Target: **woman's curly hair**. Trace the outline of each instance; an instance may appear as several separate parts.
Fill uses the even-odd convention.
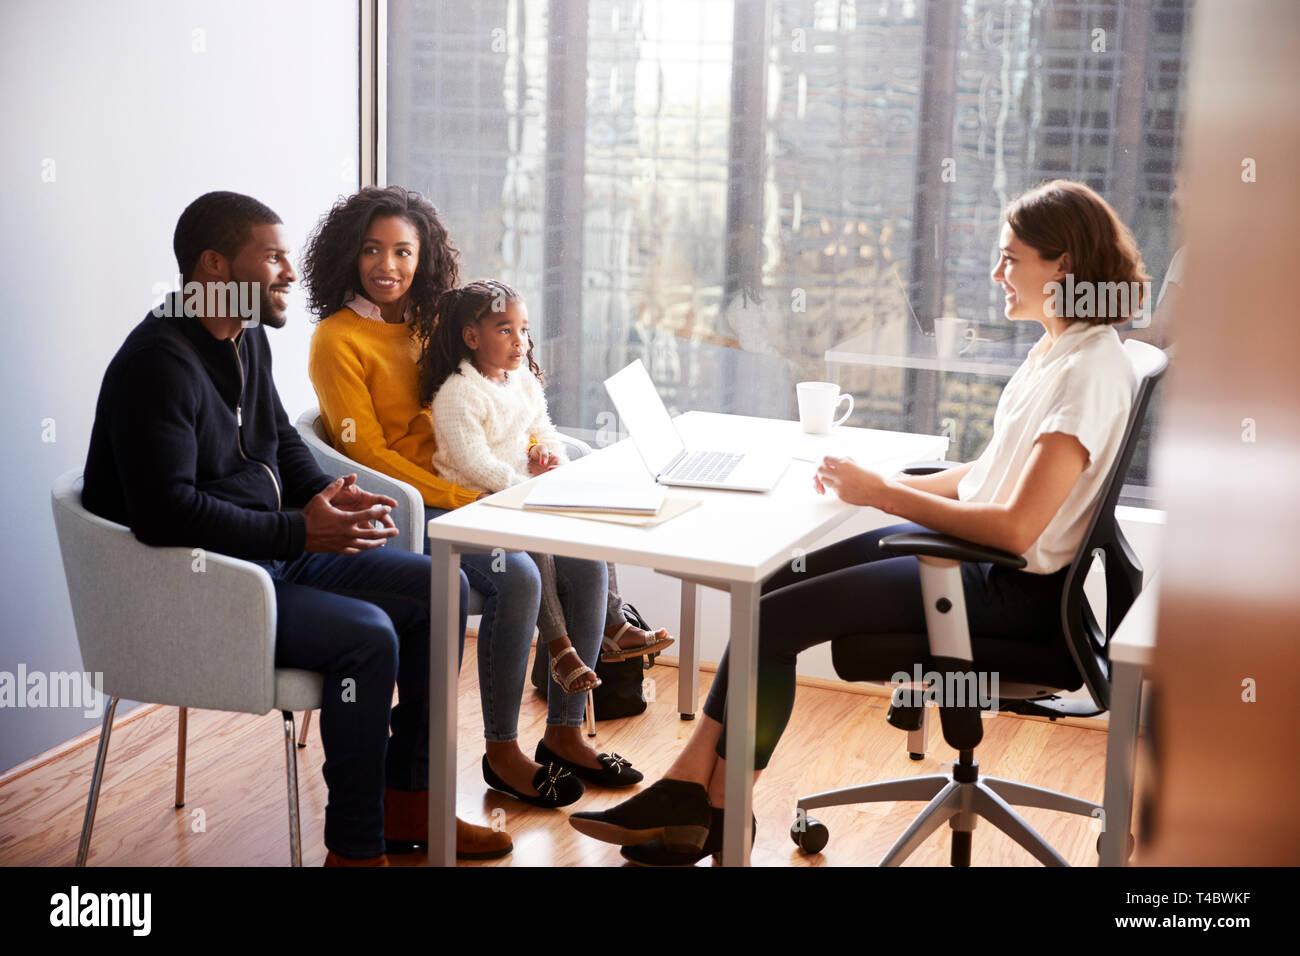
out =
[[[522,298],[513,288],[498,280],[476,280],[461,288],[450,289],[441,295],[435,312],[417,315],[413,323],[413,333],[421,345],[421,356],[418,362],[418,386],[421,405],[429,406],[438,390],[452,374],[459,374],[461,360],[473,360],[473,351],[465,344],[463,330],[481,322],[495,312],[504,311],[506,302],[521,302]],[[530,335],[526,359],[529,370],[545,385],[543,374],[534,357],[534,344]]]
[[[341,199],[321,218],[308,242],[302,261],[302,275],[308,294],[308,308],[320,320],[340,311],[353,293],[363,293],[357,265],[364,238],[372,222],[379,217],[398,217],[410,224],[418,234],[419,244],[416,270],[409,293],[409,302],[416,317],[433,315],[439,295],[458,283],[458,253],[432,204],[421,194],[398,186],[368,187]]]

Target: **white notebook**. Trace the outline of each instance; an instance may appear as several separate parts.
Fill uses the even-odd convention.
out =
[[[630,487],[607,483],[554,480],[537,483],[523,503],[523,508],[530,510],[586,511],[643,515],[656,515],[665,500],[666,489],[658,486]]]

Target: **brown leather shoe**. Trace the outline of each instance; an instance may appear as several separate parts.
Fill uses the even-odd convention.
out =
[[[457,827],[457,858],[468,860],[486,860],[500,858],[512,852],[513,848],[512,841],[508,833],[483,826],[467,823],[458,817],[456,821]]]
[[[427,848],[428,840],[427,818],[428,810],[428,791],[403,791],[390,788],[385,791],[385,836],[387,852],[399,854],[415,852],[419,848]],[[514,848],[508,833],[481,826],[474,825],[457,818],[457,858],[471,860],[495,859],[509,854]]]
[[[329,850],[323,866],[328,867],[386,867],[390,865],[386,855],[382,854],[376,857],[355,859],[339,856]]]

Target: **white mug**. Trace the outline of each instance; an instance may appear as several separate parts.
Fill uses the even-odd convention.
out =
[[[835,426],[843,423],[854,411],[854,401],[852,395],[845,393],[841,394],[839,386],[833,383],[810,381],[797,383],[796,387],[799,410],[799,417],[804,431],[811,434],[827,434]],[[848,400],[848,409],[837,419],[833,419],[834,413],[839,404]]]

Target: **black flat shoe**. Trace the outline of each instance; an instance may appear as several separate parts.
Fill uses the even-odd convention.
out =
[[[570,824],[581,833],[602,841],[626,846],[638,844],[661,838],[668,849],[679,852],[697,850],[704,846],[710,832],[711,812],[706,789],[699,784],[664,778],[618,805],[605,811],[573,813],[569,818]]]
[[[535,793],[531,796],[521,793],[497,775],[492,769],[485,754],[482,761],[482,771],[485,782],[491,787],[532,805],[545,808],[558,808],[575,802],[586,792],[582,782],[567,770],[553,763],[544,763],[534,776],[532,783]]]
[[[567,760],[555,754],[543,742],[539,741],[535,753],[535,761],[544,766],[549,762],[564,768],[588,784],[609,788],[624,788],[640,783],[644,778],[641,772],[633,768],[631,764],[619,754],[599,754],[598,759],[601,765],[599,769],[586,767]]]
[[[670,850],[660,838],[636,845],[622,847],[621,855],[634,864],[653,867],[692,866],[710,854],[719,859],[722,851],[724,811],[712,807],[711,812],[712,818],[708,838],[700,849],[687,852]],[[752,818],[752,830],[751,841],[756,835],[756,819]]]

